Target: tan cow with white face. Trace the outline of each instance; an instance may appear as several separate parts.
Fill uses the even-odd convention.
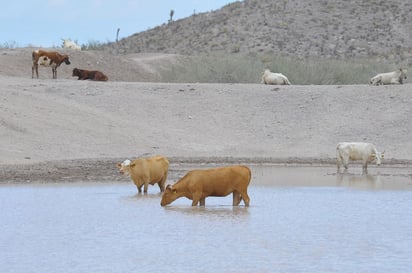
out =
[[[227,167],[223,167],[203,170],[195,170],[189,171],[186,175],[173,185],[168,185],[162,196],[161,202],[161,206],[165,206],[171,203],[175,200],[181,197],[185,197],[192,200],[192,206],[197,206],[198,202],[202,206],[204,206],[206,197],[211,196],[223,197],[233,193],[233,206],[238,206],[243,198],[245,206],[249,206],[250,199],[247,193],[247,189],[251,179],[251,172],[249,168],[245,166],[231,166]]]
[[[149,184],[151,185],[158,184],[161,192],[163,192],[165,188],[165,183],[167,179],[168,172],[169,166],[169,162],[167,158],[163,156],[154,156],[149,158],[142,158],[131,161],[128,159],[121,163],[117,163],[117,166],[121,174],[126,174],[130,176],[137,188],[139,193],[143,192],[142,191],[142,186],[144,186],[144,193],[147,193]]]

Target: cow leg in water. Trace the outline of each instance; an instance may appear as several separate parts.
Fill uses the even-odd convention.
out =
[[[240,194],[243,199],[245,206],[249,206],[250,199],[247,193],[247,190],[244,191],[240,193]]]
[[[367,163],[365,163],[364,165],[363,163],[362,170],[362,174],[367,174],[368,173],[367,168]]]
[[[158,184],[161,192],[164,192],[165,188],[165,186],[167,178],[167,171],[161,180]]]
[[[337,172],[339,173],[340,172],[340,168],[342,164],[342,159],[339,155],[337,158],[337,163],[336,161],[337,167]]]
[[[200,205],[205,205],[205,199],[204,197],[202,201],[201,193],[194,193],[192,196],[192,206],[197,206],[197,205],[200,201]]]
[[[147,182],[145,182],[144,185],[144,193],[147,193],[148,191],[148,187],[149,183]]]
[[[164,183],[160,182],[159,181],[158,185],[161,192],[164,192],[164,187],[165,189]]]
[[[141,187],[143,186],[138,186],[136,185],[137,188],[139,193],[141,193],[142,192]]]
[[[238,206],[240,203],[242,199],[242,198],[239,192],[235,191],[233,193],[233,206]]]
[[[348,169],[348,162],[349,160],[348,159],[344,159],[343,162],[344,168],[346,172]]]

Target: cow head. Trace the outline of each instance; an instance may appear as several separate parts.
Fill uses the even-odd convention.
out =
[[[271,73],[269,69],[265,69],[262,73],[261,79],[261,83],[264,84],[266,84],[266,82],[265,78]]]
[[[381,165],[383,158],[384,160],[384,155],[385,151],[383,152],[376,152],[376,153],[371,155],[371,161],[376,160],[376,164],[379,166]]]
[[[400,68],[399,71],[399,83],[403,84],[401,83],[403,83],[403,79],[407,79],[407,74],[406,76],[407,70],[408,69],[404,69]]]
[[[376,85],[381,85],[382,83],[382,77],[380,75],[376,75],[376,76],[370,79],[370,84],[373,85],[378,86]]]
[[[135,166],[134,165],[130,160],[127,159],[121,163],[117,163],[116,165],[119,170],[119,172],[122,174],[131,172],[130,171],[131,167]]]
[[[63,62],[67,65],[70,65],[69,56],[66,54],[62,56],[65,58],[63,58]]]
[[[74,77],[75,76],[80,76],[80,72],[78,68],[74,68],[72,72],[72,76]]]
[[[171,203],[179,197],[180,197],[177,191],[177,189],[174,189],[172,185],[168,184],[162,196],[161,202],[161,206],[165,206]]]

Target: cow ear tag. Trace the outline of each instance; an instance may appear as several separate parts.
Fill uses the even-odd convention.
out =
[[[174,188],[173,193],[177,193],[177,190],[175,189]]]

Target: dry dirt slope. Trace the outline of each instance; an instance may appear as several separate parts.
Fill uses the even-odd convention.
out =
[[[253,84],[178,84],[123,82],[110,82],[104,83],[64,79],[52,80],[36,80],[0,75],[0,100],[0,163],[27,163],[51,160],[98,158],[121,158],[147,154],[164,154],[171,157],[197,158],[226,157],[279,159],[285,161],[307,159],[327,160],[335,158],[335,144],[341,141],[366,141],[376,143],[378,148],[386,150],[387,158],[411,160],[412,141],[410,137],[412,129],[411,117],[411,85],[374,87],[370,86],[297,86],[276,87]]]

